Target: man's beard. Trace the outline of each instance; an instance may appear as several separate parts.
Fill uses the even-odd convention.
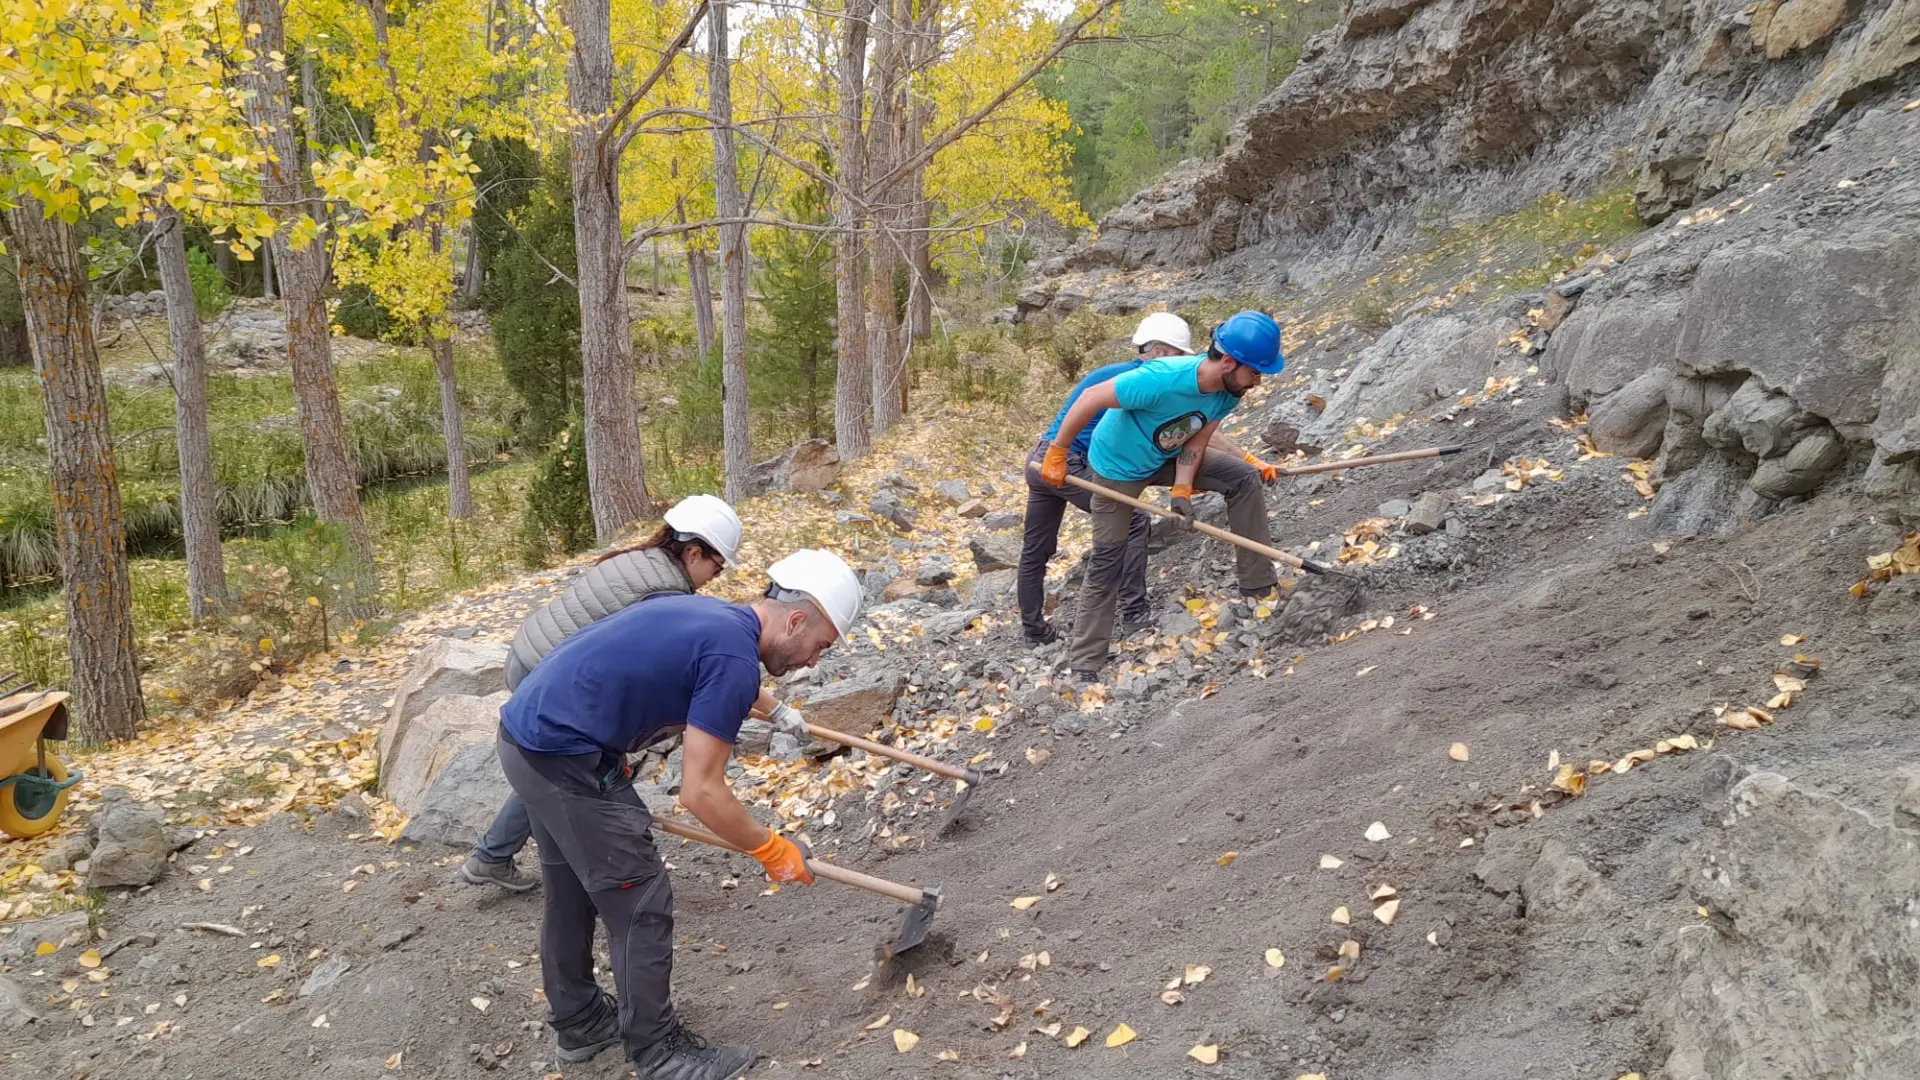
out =
[[[762,659],[762,665],[772,676],[783,676],[798,666],[799,646],[786,641],[775,643],[767,656]]]
[[[1225,389],[1233,396],[1237,399],[1243,398],[1244,396],[1252,387],[1241,387],[1229,380],[1225,384]]]

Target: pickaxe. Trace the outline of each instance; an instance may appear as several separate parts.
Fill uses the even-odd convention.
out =
[[[810,857],[805,864],[814,877],[837,882],[897,900],[907,905],[899,932],[889,947],[889,954],[896,955],[922,944],[928,935],[933,918],[939,907],[940,891],[938,887],[919,888],[864,874]],[[689,840],[744,854],[741,850],[708,830],[663,817],[654,817],[654,824],[663,832]]]

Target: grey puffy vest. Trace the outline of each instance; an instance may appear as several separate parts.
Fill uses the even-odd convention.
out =
[[[692,593],[695,589],[682,564],[660,548],[625,553],[587,567],[559,596],[533,612],[521,625],[514,638],[505,669],[506,686],[511,690],[550,652],[578,630],[650,596],[661,593]]]

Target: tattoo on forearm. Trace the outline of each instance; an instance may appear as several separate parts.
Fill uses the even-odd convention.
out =
[[[1198,459],[1197,455],[1191,448],[1185,448],[1178,454],[1178,462],[1183,465],[1193,465]]]

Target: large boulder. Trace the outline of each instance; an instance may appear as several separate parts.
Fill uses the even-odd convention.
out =
[[[780,456],[752,465],[748,473],[746,485],[751,494],[788,491],[803,492],[823,490],[839,480],[840,460],[833,444],[823,439],[808,439],[796,445]]]
[[[1708,444],[1737,459],[1744,457],[1748,460],[1774,457],[1784,453],[1818,420],[1799,406],[1791,397],[1768,390],[1758,378],[1750,378],[1738,388],[1729,400],[1709,416],[1703,427],[1703,436]]]
[[[807,691],[803,700],[796,700],[810,724],[850,734],[864,735],[890,720],[895,705],[907,683],[906,676],[896,671],[878,669]]]
[[[1570,406],[1578,412],[1589,409],[1651,370],[1663,367],[1674,357],[1684,308],[1680,298],[1634,295],[1603,304],[1582,305],[1554,332],[1541,358],[1542,367],[1560,378],[1567,388]]]
[[[972,583],[967,599],[970,605],[991,610],[1013,603],[1017,587],[1017,572],[1013,569],[1003,569],[980,574]]]
[[[1750,488],[1759,495],[1776,500],[1808,493],[1816,489],[1832,471],[1846,460],[1846,449],[1835,432],[1823,426],[1796,443],[1782,455],[1761,461],[1749,481]]]
[[[381,762],[380,792],[410,818],[405,835],[409,838],[467,845],[479,839],[509,791],[495,753],[500,708],[511,696],[504,690],[486,696],[442,695],[412,722],[405,738],[396,744],[392,755]]]
[[[29,995],[16,982],[5,976],[0,976],[0,1030],[21,1027],[40,1019],[29,1005]]]
[[[412,722],[440,698],[450,695],[473,697],[491,694],[504,688],[504,667],[510,648],[505,644],[478,643],[443,637],[432,642],[415,655],[407,674],[395,693],[388,718],[376,743],[383,776],[405,741]]]
[[[89,917],[86,911],[71,911],[45,918],[11,923],[12,934],[0,938],[0,960],[30,960],[37,956],[40,948],[45,944],[57,949],[84,946],[92,937]]]
[[[1670,372],[1662,367],[1644,373],[1610,395],[1595,408],[1590,418],[1589,431],[1596,446],[1603,451],[1632,458],[1651,458],[1658,452],[1668,421],[1667,397]]]
[[[1382,419],[1401,414],[1417,412],[1461,392],[1478,392],[1500,358],[1500,326],[1492,323],[1474,323],[1448,314],[1435,317],[1412,317],[1392,328],[1359,356],[1357,363],[1328,401],[1320,416],[1302,434],[1306,440],[1322,446],[1343,434],[1360,418]],[[1509,350],[1506,357],[1521,359]]]
[[[1687,367],[1699,373],[1750,371],[1771,391],[1785,394],[1805,410],[1829,421],[1845,439],[1868,439],[1879,416],[1890,360],[1920,348],[1920,321],[1907,317],[1920,298],[1920,236],[1892,228],[1864,234],[1832,236],[1815,230],[1721,247],[1702,263],[1689,294],[1677,352]]]
[[[89,888],[146,886],[156,881],[165,873],[168,857],[174,849],[166,832],[164,816],[160,808],[134,801],[123,788],[109,787],[102,792],[102,805],[88,826],[96,844],[90,858]]]

